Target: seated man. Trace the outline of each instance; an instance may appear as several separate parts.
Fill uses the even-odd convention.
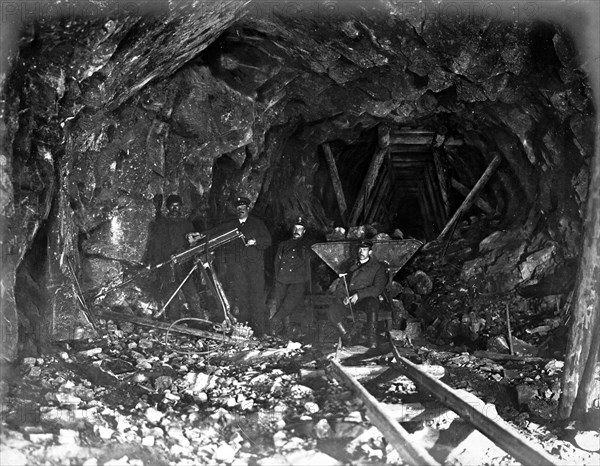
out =
[[[351,312],[362,311],[367,314],[367,344],[371,347],[375,346],[376,340],[377,313],[379,306],[379,296],[384,292],[387,282],[387,278],[384,266],[372,255],[372,240],[362,240],[358,248],[358,260],[352,264],[347,274],[340,275],[342,281],[347,280],[343,286],[347,289],[347,294],[343,300],[343,305],[339,303],[333,304],[328,311],[328,318],[337,325],[343,339],[347,344],[349,335],[341,320]],[[351,276],[348,280],[346,275]]]

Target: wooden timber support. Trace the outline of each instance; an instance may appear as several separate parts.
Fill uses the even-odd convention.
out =
[[[488,214],[493,214],[494,210],[492,206],[480,197],[477,197],[474,204],[484,212]],[[462,195],[465,197],[470,193],[468,188],[458,181],[452,177],[451,182],[452,187],[458,191]]]
[[[371,161],[370,165],[350,215],[349,214],[348,226],[354,226],[356,225],[373,189],[381,166],[389,149],[389,128],[386,126],[381,126],[378,128],[379,134],[379,145],[377,150]]]
[[[386,197],[390,189],[392,183],[391,178],[391,173],[387,165],[382,166],[382,172],[380,176],[380,180],[372,194],[368,200],[366,208],[366,212],[365,223],[370,223],[374,221],[378,210],[383,201]]]
[[[345,225],[346,222],[347,206],[341,182],[335,161],[329,143],[325,142],[322,145],[325,156],[328,166],[334,190],[338,204],[342,221]]]
[[[142,326],[153,328],[163,331],[167,331],[220,341],[226,343],[238,343],[240,340],[235,340],[230,337],[223,334],[185,327],[180,325],[173,325],[167,322],[162,322],[148,319],[131,315],[107,311],[103,311],[100,316],[101,318],[130,322]]]
[[[564,419],[591,411],[594,398],[594,378],[600,350],[600,187],[600,143],[597,136],[594,155],[591,163],[588,196],[585,215],[583,244],[580,253],[579,271],[576,279],[574,301],[572,306],[562,383],[562,391],[558,409],[558,416]]]
[[[407,463],[416,466],[428,465],[433,466],[439,466],[439,464],[425,449],[417,444],[409,433],[393,418],[388,413],[384,412],[381,406],[375,398],[343,368],[339,362],[332,360],[331,365],[337,378],[357,393],[365,404],[370,421],[379,429]]]
[[[478,195],[485,186],[501,162],[503,157],[499,152],[493,159],[475,185],[464,200],[460,207],[455,212],[451,219],[448,222],[438,237],[439,240],[443,238],[450,230],[459,217],[471,207],[475,201]]]
[[[445,405],[458,414],[464,419],[469,421],[473,426],[499,446],[505,451],[523,464],[530,466],[547,466],[557,464],[555,459],[540,448],[530,443],[519,435],[511,426],[501,419],[493,419],[485,414],[485,403],[478,399],[477,403],[470,402],[464,399],[452,389],[442,382],[421,371],[415,364],[400,355],[397,349],[392,343],[391,348],[397,363],[397,367],[421,389],[425,389]],[[471,398],[475,399],[474,394]]]
[[[435,169],[436,174],[438,179],[438,183],[442,200],[444,212],[446,217],[450,215],[450,206],[448,190],[449,189],[448,182],[448,177],[445,169],[442,163],[441,151],[435,147],[433,150],[433,161]]]

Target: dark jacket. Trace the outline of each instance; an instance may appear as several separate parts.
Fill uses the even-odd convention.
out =
[[[268,248],[271,244],[271,236],[268,230],[262,221],[256,217],[250,215],[242,225],[237,218],[227,222],[223,227],[228,230],[238,228],[244,235],[246,241],[253,238],[256,239],[256,245],[247,247],[242,239],[237,239],[224,246],[222,253],[225,263],[230,264],[264,263],[264,250]]]
[[[310,276],[310,243],[304,237],[297,240],[291,239],[281,242],[278,247],[274,263],[274,270],[276,280],[282,283],[287,284],[301,283],[309,280]]]
[[[144,263],[155,265],[168,260],[173,253],[189,248],[189,244],[186,238],[186,234],[196,230],[193,224],[188,218],[180,218],[176,219],[168,217],[160,217],[154,221],[149,225],[147,245]]]
[[[358,261],[349,269],[350,279],[348,285],[351,294],[357,293],[359,300],[369,297],[374,297],[376,298],[384,292],[387,282],[386,272],[384,267],[376,258],[372,257],[366,263],[362,264]]]

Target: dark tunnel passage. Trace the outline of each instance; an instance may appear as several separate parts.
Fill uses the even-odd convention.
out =
[[[16,23],[7,73],[2,75],[2,157],[0,187],[3,228],[2,312],[3,324],[2,357],[9,362],[42,354],[50,342],[96,337],[94,315],[110,309],[145,316],[161,307],[155,284],[139,273],[145,267],[150,223],[161,217],[168,195],[181,195],[183,212],[199,232],[212,231],[236,214],[235,199],[248,198],[253,214],[262,219],[274,241],[264,252],[267,295],[272,292],[277,245],[289,237],[292,225],[300,216],[312,242],[371,240],[417,240],[423,247],[391,283],[397,303],[406,311],[402,324],[417,321],[425,336],[438,343],[462,317],[478,314],[491,323],[506,298],[527,323],[563,318],[551,344],[556,353],[569,354],[575,337],[566,338],[568,313],[591,296],[576,285],[592,282],[599,265],[581,253],[594,248],[588,237],[598,222],[590,206],[597,204],[598,186],[592,184],[598,149],[597,84],[572,23],[588,25],[585,13],[574,9],[569,21],[561,22],[554,10],[526,17],[416,13],[393,1],[335,9],[316,17],[284,9],[264,16],[253,2],[226,1],[218,6],[193,9],[167,2],[159,15],[118,12],[105,15],[50,17]],[[315,292],[327,292],[337,274],[315,259],[312,270]],[[466,349],[483,349],[498,336],[489,325],[486,335]],[[587,316],[583,327],[592,335],[598,319]],[[128,285],[101,294],[117,282]],[[417,272],[433,277],[423,285]]]

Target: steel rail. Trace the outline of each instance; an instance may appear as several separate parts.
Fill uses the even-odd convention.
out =
[[[349,374],[338,361],[332,360],[330,366],[333,370],[334,375],[343,383],[356,392],[364,403],[368,413],[370,421],[377,427],[408,464],[419,466],[440,466],[440,463],[435,460],[424,448],[420,446],[402,426],[397,421],[384,411],[379,402],[353,377]]]
[[[483,401],[474,405],[467,402],[449,386],[423,372],[413,363],[400,355],[390,336],[388,335],[392,351],[396,361],[395,365],[401,372],[415,383],[419,389],[424,389],[486,436],[507,453],[525,465],[530,466],[547,466],[558,465],[557,460],[537,446],[530,443],[519,435],[512,427],[503,420],[497,421],[486,415],[484,411],[485,405]]]

